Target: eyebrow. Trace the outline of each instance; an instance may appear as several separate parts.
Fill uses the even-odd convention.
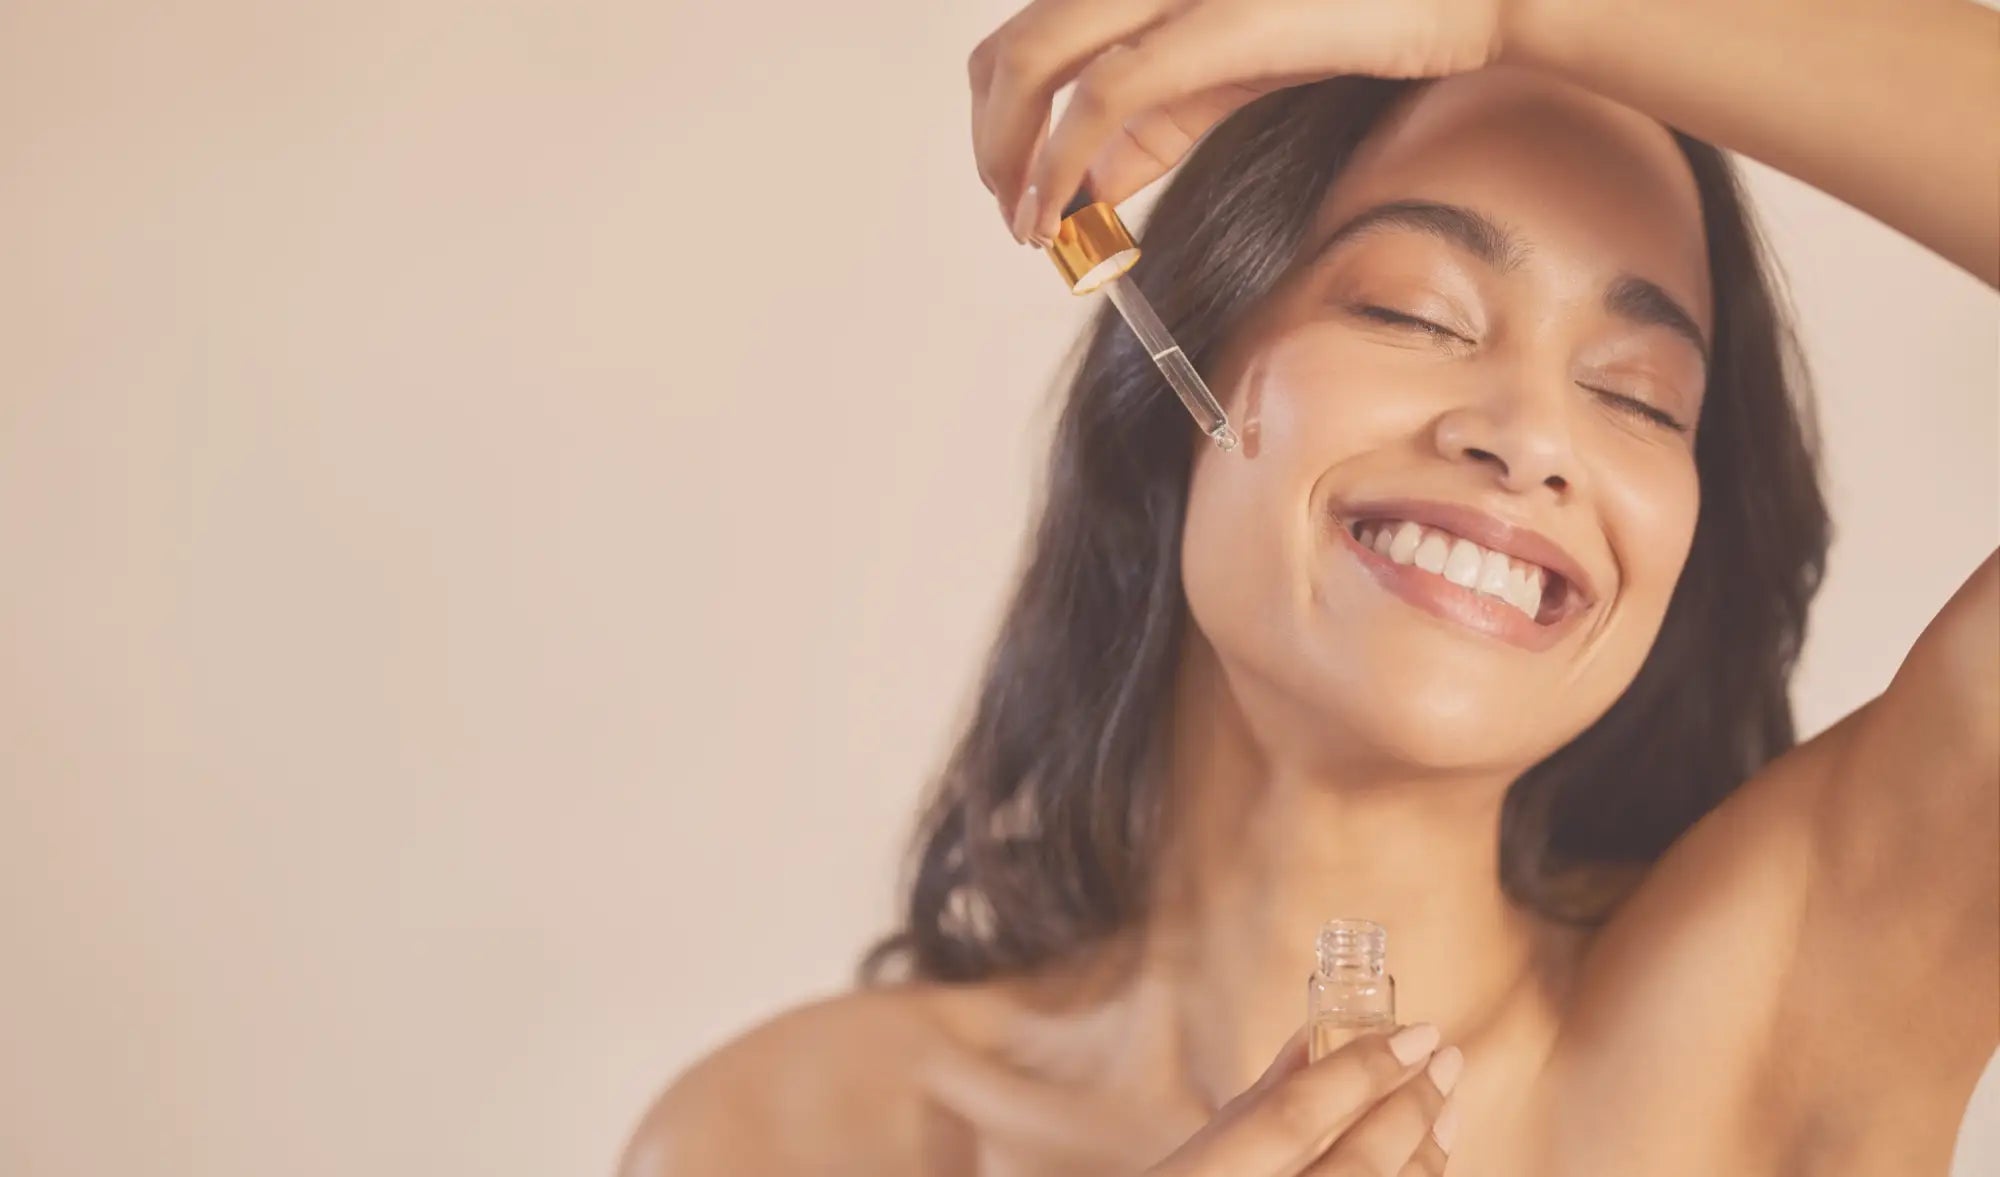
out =
[[[1521,240],[1479,212],[1457,205],[1422,200],[1402,200],[1379,204],[1361,212],[1340,225],[1320,247],[1314,261],[1322,260],[1346,242],[1383,229],[1404,229],[1433,235],[1468,251],[1493,268],[1504,272],[1519,266],[1529,252]]]
[[[1637,325],[1662,327],[1679,336],[1695,348],[1705,365],[1709,359],[1709,345],[1694,317],[1675,299],[1656,283],[1632,274],[1622,274],[1607,290],[1603,306],[1609,312]]]
[[[1342,245],[1368,234],[1387,229],[1403,229],[1435,236],[1468,252],[1492,268],[1503,273],[1517,268],[1529,255],[1530,249],[1521,238],[1472,208],[1446,203],[1418,200],[1401,200],[1375,205],[1346,220],[1317,248],[1311,264],[1317,265]],[[1628,272],[1615,279],[1607,290],[1602,304],[1607,312],[1637,325],[1663,327],[1692,345],[1705,363],[1709,360],[1709,345],[1694,316],[1659,284]]]

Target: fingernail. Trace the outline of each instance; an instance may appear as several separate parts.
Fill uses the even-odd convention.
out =
[[[1045,243],[1052,242],[1060,230],[1060,209],[1045,211],[1044,218],[1045,223],[1038,225],[1035,230],[1035,235]]]
[[[1448,1101],[1440,1113],[1432,1128],[1432,1135],[1441,1151],[1449,1154],[1458,1128],[1458,1108],[1455,1102]]]
[[[1449,1095],[1455,1086],[1463,1070],[1464,1058],[1461,1050],[1455,1046],[1450,1046],[1437,1053],[1432,1059],[1427,1069],[1430,1080],[1441,1095]]]
[[[1036,238],[1036,227],[1040,217],[1038,193],[1035,185],[1028,185],[1023,192],[1017,205],[1011,228],[1016,239],[1025,244]]]
[[[1389,1039],[1389,1046],[1395,1057],[1406,1066],[1412,1064],[1435,1051],[1441,1040],[1439,1031],[1433,1024],[1420,1023],[1403,1028]]]

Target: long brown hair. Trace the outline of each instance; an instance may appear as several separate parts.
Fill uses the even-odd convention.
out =
[[[1169,700],[1186,612],[1178,568],[1194,432],[1148,358],[1107,308],[1094,323],[1058,421],[1029,557],[984,671],[974,709],[935,786],[916,837],[901,928],[874,948],[862,969],[872,979],[897,962],[918,978],[968,981],[1053,963],[1142,917],[1160,827],[1161,779],[1148,765]],[[1559,879],[1574,865],[1646,864],[1753,772],[1796,741],[1787,690],[1829,540],[1801,364],[1733,167],[1717,148],[1677,135],[1700,192],[1714,292],[1714,338],[1696,457],[1702,500],[1693,544],[1656,642],[1631,686],[1590,728],[1513,783],[1502,814],[1501,883],[1516,901],[1562,920],[1598,918],[1563,899]],[[1198,367],[1206,367],[1232,329],[1286,272],[1328,189],[1367,134],[1413,83],[1344,78],[1267,95],[1215,128],[1166,187],[1147,224],[1148,249],[1133,275]]]

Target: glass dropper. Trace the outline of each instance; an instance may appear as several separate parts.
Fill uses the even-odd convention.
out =
[[[1141,255],[1138,247],[1111,204],[1093,201],[1085,190],[1066,208],[1056,236],[1046,250],[1074,294],[1081,295],[1103,289],[1203,432],[1223,451],[1234,451],[1239,441],[1219,403],[1128,273]]]

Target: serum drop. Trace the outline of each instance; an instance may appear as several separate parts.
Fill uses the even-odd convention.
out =
[[[1316,968],[1308,983],[1309,1060],[1317,1061],[1363,1033],[1391,1029],[1395,1023],[1394,979],[1386,970],[1386,930],[1372,921],[1345,919],[1328,922],[1318,934]]]

